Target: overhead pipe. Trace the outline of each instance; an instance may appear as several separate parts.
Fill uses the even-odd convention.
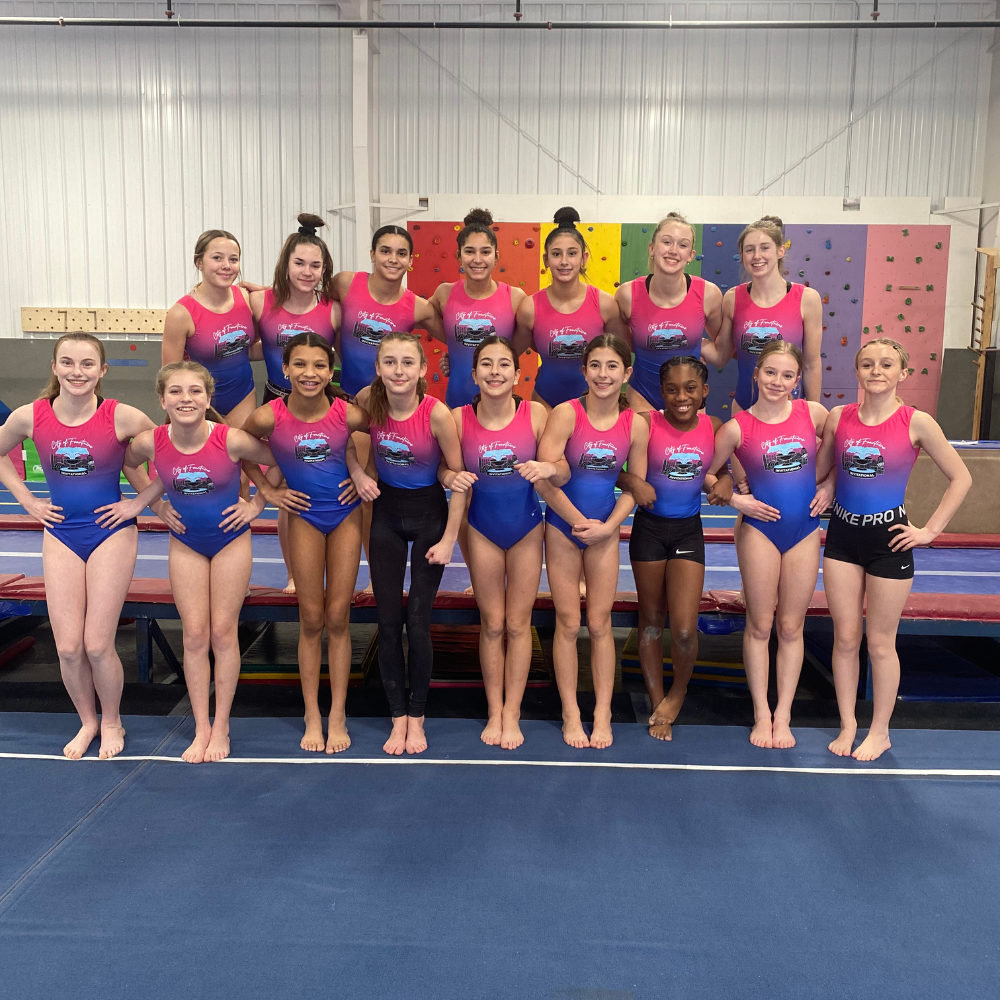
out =
[[[0,17],[0,27],[37,26],[64,27],[133,27],[283,29],[313,29],[370,30],[375,28],[441,30],[653,30],[902,30],[991,29],[1000,26],[997,19],[897,21],[762,21],[758,20],[730,21],[634,21],[484,21],[366,20],[253,20],[182,18],[174,14],[173,19],[142,18]]]

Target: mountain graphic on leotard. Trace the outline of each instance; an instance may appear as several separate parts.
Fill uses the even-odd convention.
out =
[[[759,355],[769,342],[782,339],[781,335],[776,327],[751,327],[744,332],[741,337],[741,349],[752,355]]]
[[[390,440],[381,440],[378,445],[378,454],[388,464],[400,466],[407,466],[414,463],[414,454],[407,443]]]
[[[674,329],[658,329],[648,333],[646,348],[653,350],[678,350],[687,346],[687,337],[682,331]]]
[[[331,452],[330,447],[326,439],[321,437],[300,440],[295,447],[295,459],[310,463],[320,462],[329,457]]]
[[[842,457],[842,466],[850,475],[862,478],[873,478],[884,473],[884,458],[879,449],[871,446],[853,445],[844,450]]]
[[[291,329],[283,329],[278,332],[276,336],[276,346],[282,348],[287,345],[290,340],[294,337],[306,331]]]
[[[616,458],[614,450],[610,447],[592,446],[582,453],[578,464],[579,468],[590,471],[607,471],[616,468]]]
[[[480,473],[491,476],[499,476],[512,474],[517,463],[517,456],[512,449],[500,447],[491,449],[481,454],[479,462],[479,469]]]
[[[582,358],[586,348],[586,339],[582,333],[575,332],[560,333],[551,338],[548,347],[549,356],[555,358]]]
[[[698,453],[673,452],[666,457],[662,469],[662,474],[675,481],[689,481],[701,474],[703,467],[702,458]]]
[[[454,334],[456,342],[465,346],[475,348],[489,336],[495,333],[495,329],[492,320],[487,317],[480,318],[466,317],[454,326]]]
[[[95,461],[87,448],[76,446],[67,446],[56,449],[51,456],[51,468],[63,476],[83,476],[95,470]]]
[[[778,473],[784,473],[798,471],[807,465],[809,460],[808,452],[804,443],[800,441],[790,441],[770,445],[762,457],[763,465],[766,470]]]
[[[204,495],[214,490],[214,484],[208,474],[203,471],[198,470],[186,472],[180,472],[173,478],[173,487],[175,491],[183,495],[190,496]]]
[[[249,346],[249,334],[244,329],[236,329],[222,332],[217,336],[214,354],[216,358],[230,357],[241,352]]]
[[[377,347],[385,336],[392,332],[390,324],[372,319],[363,319],[356,322],[354,328],[353,335],[363,344]]]

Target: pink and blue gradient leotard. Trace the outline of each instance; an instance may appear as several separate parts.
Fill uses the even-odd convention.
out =
[[[588,285],[583,303],[577,310],[568,314],[559,312],[552,304],[546,288],[532,295],[535,313],[533,329],[533,344],[542,359],[536,379],[535,393],[551,407],[586,394],[588,390],[582,367],[584,353],[589,342],[604,332],[604,322],[600,308],[600,292],[596,286]]]
[[[650,411],[650,434],[647,450],[647,471],[646,480],[656,491],[656,500],[650,512],[662,518],[675,519],[692,517],[700,514],[702,490],[706,474],[714,454],[714,431],[710,415],[699,414],[697,426],[686,433],[675,429],[660,411]]]
[[[303,314],[290,313],[283,307],[275,307],[274,292],[270,288],[265,290],[263,307],[258,325],[268,380],[272,389],[286,396],[291,390],[291,385],[283,370],[283,350],[291,339],[300,333],[311,332],[320,336],[333,346],[335,332],[331,322],[331,303],[320,301],[309,311]]]
[[[446,396],[446,404],[453,409],[470,403],[478,391],[472,377],[472,368],[475,349],[488,336],[496,335],[510,339],[514,332],[515,316],[511,303],[511,287],[507,284],[498,282],[497,291],[484,300],[471,299],[466,291],[464,282],[456,282],[450,290],[443,314],[443,321],[450,366]]]
[[[339,397],[333,400],[327,414],[319,421],[305,422],[293,417],[283,399],[275,399],[269,403],[274,415],[274,429],[269,437],[268,442],[289,488],[309,495],[310,510],[297,512],[298,516],[325,535],[330,534],[360,503],[360,499],[346,505],[337,500],[344,487],[339,485],[349,477],[345,457],[349,434],[346,421],[347,403]]]
[[[527,535],[541,520],[541,509],[533,485],[523,478],[514,466],[536,459],[536,441],[532,424],[530,404],[516,397],[517,408],[510,423],[501,430],[487,430],[480,424],[473,404],[462,407],[462,447],[464,464],[467,471],[475,473],[478,478],[473,487],[468,519],[470,525],[501,549],[509,549]]]
[[[810,515],[810,506],[816,494],[816,433],[808,402],[804,400],[791,400],[791,415],[779,424],[763,423],[747,409],[734,415],[741,429],[742,442],[735,452],[746,473],[752,495],[757,499],[779,510],[781,515],[779,520],[767,522],[744,515],[744,522],[762,532],[781,553],[788,551],[819,528],[819,518]]]
[[[563,451],[570,467],[570,479],[562,488],[563,492],[584,517],[604,521],[611,515],[616,503],[615,484],[630,450],[632,422],[635,413],[629,408],[621,412],[614,426],[605,431],[595,429],[580,401],[576,399],[570,401],[575,413],[574,429]],[[550,507],[546,511],[546,520],[548,524],[559,529],[582,549],[587,547],[572,535],[572,527]]]
[[[115,429],[115,412],[118,400],[99,398],[96,412],[86,423],[71,427],[62,424],[55,415],[50,399],[38,399],[33,404],[33,441],[39,456],[52,504],[61,507],[64,520],[55,526],[47,526],[46,530],[86,562],[95,549],[114,532],[137,523],[132,519],[109,530],[97,524],[96,508],[121,501],[120,479],[127,442],[119,442]]]
[[[219,526],[223,519],[223,511],[239,501],[241,463],[230,458],[227,449],[228,425],[213,422],[208,440],[197,453],[183,454],[174,445],[170,436],[170,425],[161,425],[154,430],[154,458],[157,471],[162,479],[166,496],[180,515],[185,529],[183,534],[171,533],[177,540],[210,559],[236,538],[250,529],[248,524],[235,531],[224,532]]]
[[[373,425],[370,430],[373,453],[379,481],[399,489],[419,489],[437,483],[441,453],[438,443],[431,430],[430,416],[437,399],[425,394],[414,413],[404,421],[397,421],[388,415],[384,425]]]

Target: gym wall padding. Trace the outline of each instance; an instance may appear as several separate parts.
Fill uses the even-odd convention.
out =
[[[996,502],[1000,491],[1000,450],[960,449],[959,453],[973,478],[973,485],[956,515],[944,530],[949,533],[1000,534],[1000,505]],[[906,512],[911,523],[925,525],[936,508],[947,487],[948,481],[928,456],[922,452],[919,456],[909,480],[906,495]]]

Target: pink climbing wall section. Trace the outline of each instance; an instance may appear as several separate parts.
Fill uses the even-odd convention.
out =
[[[910,353],[910,375],[900,386],[900,395],[907,403],[935,416],[941,374],[950,230],[948,226],[918,226],[872,225],[868,227],[863,314],[862,341],[885,335],[899,341]]]

